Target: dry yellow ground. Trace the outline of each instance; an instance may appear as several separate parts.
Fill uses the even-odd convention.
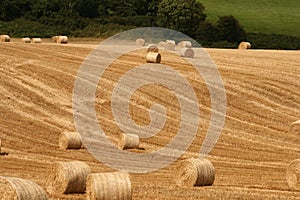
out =
[[[227,115],[224,129],[218,143],[208,157],[216,167],[216,179],[214,185],[210,187],[180,188],[175,186],[174,170],[178,161],[163,169],[149,174],[132,174],[133,199],[257,199],[300,199],[300,192],[290,191],[285,178],[286,168],[292,160],[300,158],[300,136],[295,136],[288,132],[290,123],[300,118],[300,51],[252,50],[234,50],[206,49],[217,65],[224,81],[227,92]],[[65,161],[78,160],[87,162],[94,172],[114,171],[95,160],[85,149],[61,151],[58,146],[58,135],[64,131],[75,131],[72,110],[72,91],[77,72],[84,59],[96,45],[88,42],[64,45],[44,43],[40,44],[25,44],[14,42],[7,44],[0,43],[0,136],[2,143],[0,162],[0,176],[14,176],[35,181],[45,189],[48,165],[54,161]],[[158,102],[166,106],[168,113],[166,128],[155,137],[142,141],[141,145],[146,151],[153,151],[168,143],[176,133],[179,118],[178,103],[174,95],[162,86],[150,86],[142,88],[134,94],[130,105],[132,117],[138,124],[149,124],[149,116],[147,110],[153,102]],[[110,105],[110,97],[114,82],[128,69],[136,64],[145,62],[140,51],[121,57],[115,64],[125,67],[115,68],[113,64],[107,71],[99,85],[96,105],[99,122],[113,142],[120,131],[113,121]],[[202,79],[181,58],[162,52],[163,63],[170,65],[184,75],[193,86],[199,99],[201,114],[201,124],[195,140],[185,155],[180,159],[197,156],[207,127],[210,114],[210,101],[208,91]],[[85,194],[69,195],[51,196],[52,199],[86,199]]]

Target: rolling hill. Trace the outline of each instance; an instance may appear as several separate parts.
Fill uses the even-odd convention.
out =
[[[205,10],[207,14],[209,21],[216,22],[218,18],[218,16],[231,15],[235,16],[240,22],[247,32],[260,33],[271,33],[289,35],[300,36],[300,1],[296,0],[251,0],[247,1],[231,0],[198,0],[205,6]]]
[[[206,49],[216,63],[224,81],[227,94],[227,113],[225,125],[217,145],[207,157],[216,167],[216,178],[213,186],[205,187],[180,188],[175,185],[174,176],[178,161],[188,157],[197,157],[208,123],[211,110],[207,90],[201,78],[180,57],[162,53],[162,63],[169,65],[183,74],[193,86],[201,104],[201,124],[194,141],[188,150],[180,159],[169,166],[155,172],[144,174],[131,174],[133,193],[133,199],[192,199],[253,199],[257,200],[276,199],[299,199],[300,193],[289,190],[285,177],[286,169],[291,161],[300,157],[299,137],[288,132],[290,123],[300,118],[300,74],[299,51],[253,50],[245,50]],[[51,44],[46,42],[41,44],[23,44],[14,39],[12,43],[0,44],[0,137],[2,141],[1,152],[8,154],[0,156],[0,176],[15,176],[33,181],[46,188],[47,168],[51,162],[78,160],[88,163],[94,172],[105,172],[114,170],[99,162],[85,149],[64,151],[59,149],[58,142],[59,135],[64,131],[76,131],[72,111],[72,95],[74,82],[79,68],[84,59],[96,46],[97,42],[79,41],[65,45]],[[178,129],[178,103],[167,89],[149,85],[132,97],[134,103],[130,107],[133,120],[141,124],[149,124],[148,106],[157,100],[167,104],[169,128],[150,139],[143,140],[141,146],[147,151],[155,151],[168,143],[175,133],[171,130]],[[112,118],[110,106],[110,92],[119,77],[127,66],[144,63],[144,53],[134,52],[116,60],[115,65],[120,67],[113,67],[107,71],[97,90],[96,110],[99,123],[103,126],[111,140],[115,141],[116,134],[119,130]],[[85,194],[51,196],[51,199],[86,199]],[[155,96],[149,99],[149,95]]]

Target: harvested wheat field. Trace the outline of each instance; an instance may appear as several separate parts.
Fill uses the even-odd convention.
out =
[[[289,132],[290,124],[300,118],[300,51],[254,50],[241,51],[236,49],[229,50],[219,49],[206,49],[216,63],[224,81],[227,94],[227,114],[224,129],[215,147],[206,158],[215,166],[215,180],[213,186],[197,187],[178,187],[175,178],[177,166],[183,159],[197,157],[209,124],[210,114],[210,99],[207,87],[202,79],[190,65],[181,57],[161,51],[161,63],[169,65],[182,74],[193,87],[199,101],[200,109],[200,123],[196,137],[186,153],[179,159],[168,167],[146,174],[130,174],[132,190],[132,199],[180,199],[184,200],[193,199],[262,199],[300,199],[300,192],[290,190],[286,180],[286,171],[291,161],[300,158],[300,136]],[[70,150],[59,149],[59,138],[62,132],[76,132],[72,110],[72,95],[74,82],[79,68],[87,55],[96,47],[96,43],[78,41],[64,45],[52,44],[45,42],[41,44],[27,44],[13,41],[9,43],[0,44],[0,135],[1,141],[0,176],[16,177],[33,181],[46,190],[47,170],[52,162],[83,161],[89,165],[93,173],[110,172],[116,171],[96,160],[86,149]],[[168,144],[175,135],[179,127],[180,115],[180,106],[174,94],[165,87],[158,85],[146,85],[135,92],[131,97],[129,109],[133,120],[140,125],[150,124],[149,109],[154,103],[159,103],[166,108],[166,124],[160,132],[152,137],[140,140],[139,149],[125,150],[138,153],[153,152]],[[111,141],[117,146],[119,136],[122,132],[114,121],[111,109],[111,95],[114,85],[125,72],[136,65],[146,63],[145,57],[147,49],[127,54],[121,57],[110,66],[100,79],[96,95],[96,112],[99,123]],[[48,194],[51,199],[87,199],[86,194]]]

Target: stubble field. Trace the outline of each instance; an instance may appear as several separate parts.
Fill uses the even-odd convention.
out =
[[[200,104],[201,121],[196,138],[188,150],[178,161],[163,169],[147,174],[131,174],[133,199],[262,199],[300,199],[300,192],[291,191],[286,182],[286,169],[291,161],[300,157],[300,136],[289,133],[289,125],[300,117],[300,52],[296,51],[217,49],[206,49],[216,63],[224,81],[227,94],[227,113],[225,125],[217,144],[207,158],[214,164],[216,171],[216,178],[213,186],[205,187],[181,188],[176,186],[174,179],[175,171],[179,161],[185,158],[197,157],[209,123],[210,111],[210,100],[208,91],[201,77],[180,57],[162,52],[162,63],[169,65],[184,75],[194,88]],[[47,168],[53,161],[63,161],[80,160],[90,165],[93,172],[103,172],[114,171],[93,158],[86,149],[61,151],[58,145],[58,136],[65,131],[75,131],[72,109],[72,95],[74,83],[78,70],[85,58],[96,47],[97,41],[79,41],[66,45],[45,43],[39,44],[25,44],[14,42],[6,44],[0,43],[0,136],[2,143],[0,161],[0,176],[13,176],[31,180],[46,188]],[[180,116],[178,102],[172,93],[162,86],[155,85],[142,88],[132,96],[130,107],[132,118],[138,124],[146,126],[149,122],[148,108],[156,101],[168,108],[166,128],[153,138],[142,140],[141,146],[145,152],[154,151],[167,144],[176,133]],[[143,52],[134,52],[120,58],[109,68],[100,82],[96,96],[96,109],[99,122],[110,139],[115,142],[120,131],[113,120],[110,102],[111,92],[115,83],[126,69],[145,62]],[[71,195],[52,195],[50,199],[86,199],[86,194],[73,194]]]

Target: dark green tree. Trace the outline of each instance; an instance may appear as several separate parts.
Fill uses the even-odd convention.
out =
[[[74,9],[75,7],[76,11],[80,14],[80,16],[88,18],[95,18],[99,16],[98,7],[100,2],[96,0],[75,0]]]
[[[246,33],[242,26],[241,26],[239,22],[234,16],[230,15],[229,16],[225,16],[219,17],[219,18],[217,22],[217,27],[218,31],[219,39],[220,40],[231,42],[239,42],[242,40],[246,39]]]
[[[217,27],[213,24],[209,22],[206,21],[201,23],[200,24],[197,29],[196,36],[196,40],[201,44],[208,44],[212,42],[214,42],[218,40],[218,31]]]
[[[195,36],[198,25],[206,19],[206,15],[204,13],[204,6],[199,2],[195,0],[162,0],[158,6],[157,21],[157,25],[163,27],[179,31],[193,37]]]

